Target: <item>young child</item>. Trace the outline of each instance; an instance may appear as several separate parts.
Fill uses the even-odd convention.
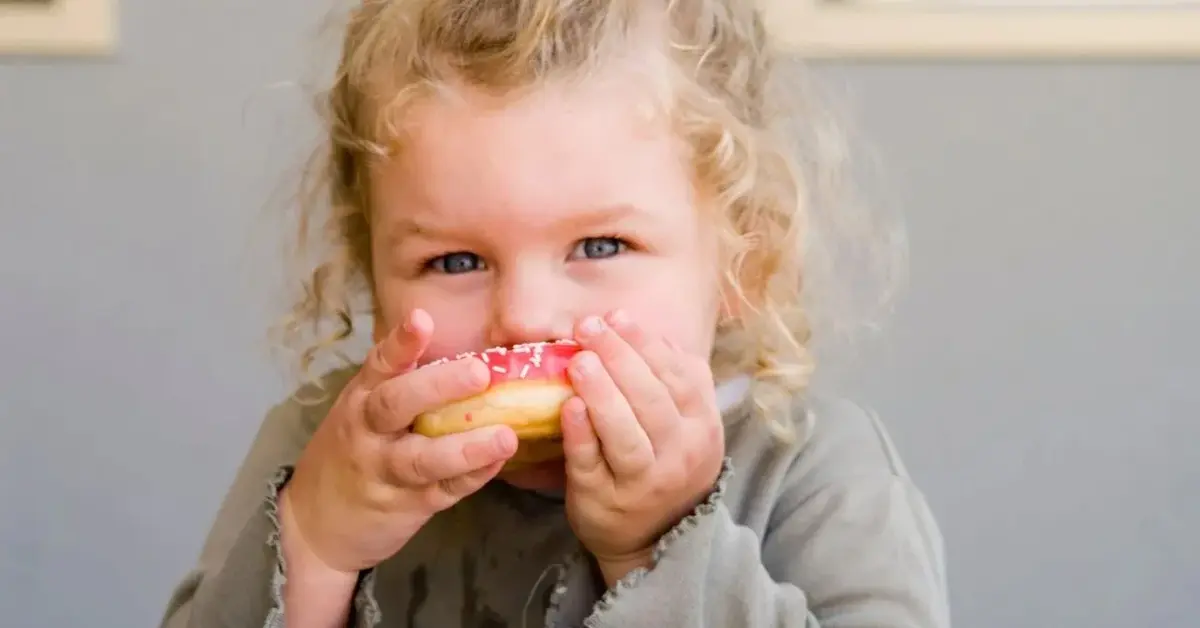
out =
[[[326,395],[320,405],[289,400],[270,411],[216,518],[195,569],[177,586],[161,625],[167,627],[683,627],[929,628],[949,626],[940,533],[879,423],[851,404],[817,399],[805,392],[811,360],[800,287],[809,213],[802,181],[775,129],[770,93],[772,61],[753,0],[366,0],[352,13],[328,106],[326,255],[296,307],[293,331],[335,324],[333,336],[305,344],[304,367],[353,333],[353,303],[371,299],[377,343],[360,366],[336,370],[296,396]],[[518,446],[513,430],[500,426],[429,439],[408,430],[417,413],[483,391],[490,377],[479,359],[430,362],[491,346],[566,338],[581,343],[569,373],[575,394],[562,411],[565,460],[515,471],[501,470]]]

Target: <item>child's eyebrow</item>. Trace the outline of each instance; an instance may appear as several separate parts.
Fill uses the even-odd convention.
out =
[[[648,214],[642,209],[634,205],[622,203],[574,211],[567,210],[560,214],[549,218],[544,225],[530,224],[526,226],[532,231],[544,230],[548,232],[568,232],[608,225],[631,219],[642,223]],[[392,246],[407,238],[452,239],[462,235],[460,229],[443,227],[410,215],[396,220],[388,226],[386,241]],[[464,226],[464,230],[474,227]]]
[[[592,227],[619,222],[619,221],[632,218],[644,218],[646,214],[641,208],[630,204],[618,204],[583,210],[565,215],[558,221],[560,228]]]

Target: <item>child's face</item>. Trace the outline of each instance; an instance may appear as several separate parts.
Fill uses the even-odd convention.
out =
[[[639,103],[627,84],[600,81],[571,91],[547,90],[503,106],[483,94],[461,91],[462,98],[439,97],[425,101],[405,115],[408,135],[398,159],[372,174],[373,267],[379,311],[376,333],[390,329],[414,307],[430,313],[436,329],[424,361],[491,346],[571,337],[574,324],[584,316],[622,309],[650,333],[663,335],[685,350],[707,357],[712,347],[718,304],[715,236],[699,207],[683,149],[665,121],[639,116]]]
[[[503,106],[487,96],[462,90],[460,96],[429,99],[411,110],[405,120],[410,133],[398,159],[377,171],[372,178],[374,277],[382,328],[390,329],[412,308],[424,308],[433,317],[435,332],[426,360],[490,346],[568,337],[579,318],[622,308],[651,333],[662,334],[685,349],[707,357],[711,347],[718,308],[715,235],[700,211],[684,150],[664,120],[647,118],[629,84],[598,80],[583,88],[546,90]]]

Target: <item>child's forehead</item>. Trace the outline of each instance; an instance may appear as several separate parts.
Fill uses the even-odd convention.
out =
[[[446,100],[434,97],[408,110],[404,135],[392,160],[375,167],[371,178],[373,207],[398,222],[479,222],[500,214],[532,223],[567,220],[632,219],[644,214],[660,214],[664,208],[690,204],[690,178],[685,149],[668,124],[651,124],[636,110],[637,99],[615,92],[596,91],[576,93],[566,89],[498,102],[492,98]]]
[[[488,90],[459,82],[444,82],[426,91],[423,97],[415,99],[398,113],[399,119],[393,121],[410,143],[430,134],[441,136],[451,129],[460,131],[459,135],[507,130],[518,136],[542,135],[538,131],[562,130],[562,126],[581,128],[599,125],[612,130],[648,136],[670,129],[669,116],[658,98],[639,81],[608,71],[573,81],[560,80],[507,91]]]

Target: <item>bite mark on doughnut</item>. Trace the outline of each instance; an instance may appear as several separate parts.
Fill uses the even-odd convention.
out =
[[[537,451],[536,458],[560,456],[561,446],[561,407],[574,393],[566,373],[568,362],[581,348],[576,341],[566,339],[554,341],[525,343],[507,347],[493,347],[480,352],[467,352],[429,362],[421,368],[469,358],[478,358],[487,365],[491,378],[488,388],[482,393],[424,413],[417,418],[412,427],[416,433],[433,437],[494,425],[507,425],[512,428],[521,442],[518,453]],[[514,456],[515,463],[525,455]]]

